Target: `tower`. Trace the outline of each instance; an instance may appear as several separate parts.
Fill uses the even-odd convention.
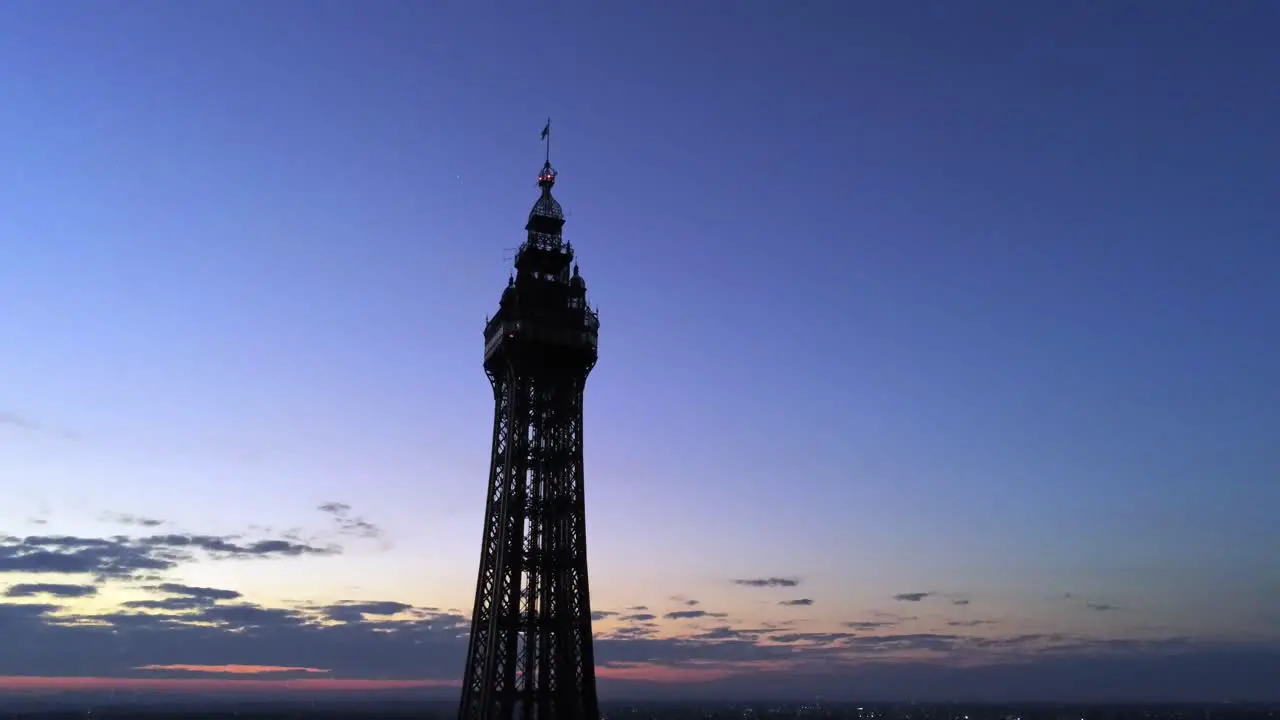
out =
[[[528,216],[527,238],[515,254],[513,275],[501,297],[499,311],[485,326],[484,367],[494,393],[495,411],[483,540],[459,714],[459,720],[598,720],[587,565],[583,462],[583,403],[585,382],[597,359],[598,316],[587,304],[585,282],[578,270],[571,245],[563,240],[564,212],[551,194],[557,175],[549,160],[549,120],[542,137],[548,144],[547,160],[537,178],[541,193]]]

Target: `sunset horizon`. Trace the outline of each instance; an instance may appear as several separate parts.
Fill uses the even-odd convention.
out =
[[[324,602],[261,601],[234,589],[175,582],[182,577],[205,583],[220,576],[332,576],[331,566],[388,540],[379,523],[342,502],[318,503],[311,527],[277,534],[260,525],[229,535],[167,531],[167,521],[131,514],[101,514],[94,523],[115,529],[90,537],[55,534],[54,519],[32,519],[47,535],[0,538],[0,556],[8,583],[0,609],[16,643],[6,646],[27,670],[0,675],[0,693],[103,691],[170,693],[238,692],[293,695],[458,689],[469,618],[457,608],[378,599],[351,585],[343,598]],[[720,578],[715,588],[703,584],[701,595],[652,593],[621,598],[605,589],[600,595],[615,601],[593,612],[598,675],[603,697],[768,691],[801,677],[830,697],[873,695],[906,682],[925,697],[964,689],[978,699],[1017,695],[1018,678],[1034,675],[1038,686],[1070,688],[1084,667],[1108,668],[1120,677],[1158,673],[1193,695],[1210,680],[1223,687],[1222,669],[1230,666],[1238,684],[1258,681],[1274,656],[1274,642],[1228,626],[1195,638],[1149,626],[1118,632],[1117,620],[1133,607],[1079,592],[1042,592],[1038,598],[1015,595],[1022,613],[1011,614],[997,593],[933,590],[891,593],[857,611],[845,604],[833,622],[805,576],[783,574]],[[111,675],[79,673],[77,667],[113,667]],[[1262,662],[1254,672],[1237,666],[1248,657]],[[47,674],[54,666],[72,670],[63,676]]]
[[[0,642],[0,694],[125,693],[461,697],[459,715],[593,716],[598,698],[758,698],[1185,701],[1280,700],[1280,241],[1277,153],[1280,4],[931,2],[639,2],[497,7],[411,0],[144,0],[110,3],[13,0],[0,8]]]

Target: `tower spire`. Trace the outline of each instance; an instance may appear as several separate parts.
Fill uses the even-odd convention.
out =
[[[562,242],[563,213],[549,190],[555,178],[548,157],[539,181],[541,192],[527,223],[528,238],[514,256],[515,274],[501,296],[498,313],[484,325],[484,368],[492,386],[495,410],[481,549],[458,720],[599,720],[588,571],[583,439],[585,383],[598,358],[599,316],[587,301],[587,287],[568,243]]]
[[[551,127],[551,120],[548,116],[547,122],[541,133],[541,138],[545,143],[546,160],[545,161],[546,167],[550,167],[550,158],[549,160],[551,141],[550,135]]]
[[[541,133],[541,138],[545,145],[545,159],[544,166],[538,177],[538,185],[543,189],[543,196],[549,198],[550,194],[550,188],[554,185],[556,177],[556,172],[552,167],[550,160],[550,138],[551,122],[549,117]]]

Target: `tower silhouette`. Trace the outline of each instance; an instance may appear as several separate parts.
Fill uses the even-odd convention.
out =
[[[541,134],[549,149],[537,183],[541,192],[528,217],[527,238],[515,254],[513,275],[501,297],[499,311],[485,326],[484,367],[494,392],[495,410],[489,479],[479,571],[459,714],[460,720],[598,720],[587,563],[583,462],[583,403],[585,382],[597,359],[598,314],[587,305],[585,282],[578,270],[571,245],[562,240],[563,210],[551,194],[557,175],[549,160],[550,120]]]

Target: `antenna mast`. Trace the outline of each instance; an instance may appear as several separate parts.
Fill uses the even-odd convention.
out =
[[[550,137],[551,125],[551,120],[548,116],[547,122],[541,134],[541,139],[545,141],[546,146],[545,151],[546,152],[545,159],[546,164],[549,166],[550,162],[549,158],[551,141]]]

